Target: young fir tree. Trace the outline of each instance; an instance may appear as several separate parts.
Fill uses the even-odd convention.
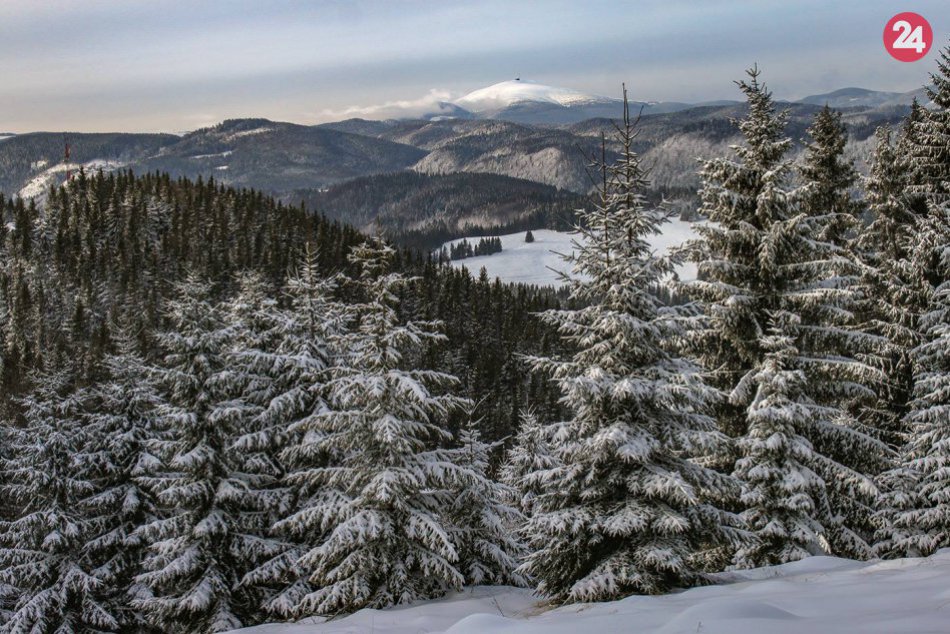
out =
[[[415,322],[401,324],[397,314],[398,294],[408,279],[392,270],[394,250],[376,239],[354,249],[350,260],[360,270],[359,284],[363,299],[355,310],[355,326],[341,342],[343,356],[332,368],[327,387],[328,409],[315,415],[310,435],[327,456],[327,464],[291,475],[290,483],[308,482],[316,497],[307,510],[311,522],[327,528],[326,538],[297,562],[317,589],[300,601],[299,613],[337,614],[367,607],[379,608],[440,595],[463,584],[464,576],[457,568],[458,552],[441,514],[452,501],[451,487],[464,472],[452,463],[452,452],[439,446],[451,440],[451,434],[442,426],[448,414],[469,402],[442,391],[456,385],[456,378],[438,371],[403,368],[405,351],[445,339],[433,323]]]
[[[85,390],[89,405],[83,421],[85,431],[91,437],[90,448],[94,458],[95,492],[83,503],[87,513],[94,518],[95,535],[87,544],[90,560],[95,563],[97,573],[110,590],[111,609],[125,630],[148,631],[140,612],[131,606],[133,602],[147,597],[149,591],[134,579],[141,570],[146,548],[140,528],[156,520],[158,513],[152,492],[142,485],[142,478],[147,477],[159,467],[160,461],[148,447],[157,437],[157,416],[162,403],[148,366],[136,351],[136,344],[127,331],[120,330],[116,339],[116,353],[105,358],[106,379]]]
[[[740,160],[714,159],[703,168],[703,212],[715,223],[701,229],[704,240],[690,244],[699,261],[700,280],[685,287],[705,309],[692,336],[703,362],[716,374],[720,386],[728,392],[730,406],[719,413],[727,429],[745,438],[739,445],[743,455],[735,474],[744,479],[746,504],[756,503],[744,513],[768,548],[740,551],[739,564],[770,563],[785,555],[807,551],[787,548],[774,539],[767,509],[780,509],[778,501],[765,502],[756,462],[764,459],[771,478],[783,477],[774,465],[795,469],[795,460],[757,453],[753,425],[759,380],[774,350],[775,338],[792,340],[781,370],[801,373],[805,378],[796,402],[810,414],[795,421],[795,434],[805,439],[813,450],[808,468],[820,476],[823,487],[808,506],[812,520],[820,523],[823,541],[840,554],[863,557],[870,551],[866,540],[876,489],[868,474],[881,471],[889,450],[864,433],[850,411],[853,404],[871,396],[868,383],[878,376],[871,367],[852,356],[869,344],[867,335],[854,328],[857,294],[842,250],[823,236],[829,225],[828,214],[800,208],[787,188],[788,163],[784,157],[790,141],[782,137],[786,113],[777,114],[769,92],[758,81],[758,70],[751,70],[751,81],[738,84],[749,100],[749,115],[738,123],[747,143],[733,149]],[[793,451],[795,446],[784,442],[776,450]],[[775,314],[790,315],[775,322]]]
[[[904,468],[913,474],[912,482],[905,490],[911,492],[906,498],[910,503],[893,509],[888,538],[889,553],[907,556],[926,556],[938,549],[950,546],[950,499],[947,494],[950,484],[950,367],[950,282],[945,280],[934,292],[920,321],[922,342],[913,352],[915,379],[914,397],[907,418],[911,430]],[[928,230],[937,234],[934,238],[936,255],[927,254],[928,259],[936,257],[943,275],[950,280],[950,203],[945,203],[940,209],[942,213],[929,224]]]
[[[796,315],[777,310],[772,319],[771,333],[762,342],[767,352],[763,363],[747,377],[754,395],[748,410],[748,432],[740,441],[743,457],[737,461],[735,474],[746,484],[741,499],[746,508],[743,514],[746,524],[757,537],[738,550],[734,563],[741,568],[780,564],[827,552],[829,548],[823,524],[815,518],[827,514],[825,508],[828,504],[825,483],[812,467],[817,458],[811,443],[801,433],[802,421],[814,418],[814,404],[807,396],[807,378],[798,366],[797,359],[799,352],[795,347],[795,332],[800,323]]]
[[[694,459],[719,448],[724,439],[707,413],[718,394],[704,383],[699,369],[667,348],[683,334],[673,311],[663,305],[656,293],[664,277],[672,273],[672,263],[654,255],[646,238],[661,231],[667,212],[645,207],[646,176],[634,151],[635,126],[626,107],[624,120],[617,133],[623,154],[615,165],[600,164],[603,180],[600,201],[591,211],[579,211],[581,236],[568,260],[574,273],[567,275],[572,299],[583,308],[545,311],[540,318],[557,329],[573,353],[567,358],[531,357],[532,367],[552,377],[562,392],[562,401],[570,416],[556,437],[554,451],[559,464],[546,473],[525,530],[531,551],[519,571],[537,581],[539,593],[557,602],[598,601],[618,598],[633,593],[660,593],[702,582],[704,569],[737,535],[729,528],[730,516],[715,506],[733,490],[731,479],[717,474]]]
[[[490,443],[482,442],[478,428],[478,422],[470,419],[459,433],[459,446],[454,455],[454,463],[463,470],[447,515],[458,554],[457,568],[464,576],[466,585],[491,585],[502,584],[524,586],[526,581],[515,571],[523,554],[524,548],[513,529],[522,522],[522,514],[509,502],[515,497],[514,491],[504,484],[493,480],[489,473],[491,452],[501,446],[502,442]]]
[[[519,412],[520,424],[513,445],[509,451],[501,471],[501,479],[511,490],[514,496],[512,501],[526,519],[531,517],[535,498],[543,491],[543,483],[548,473],[558,465],[557,459],[553,451],[554,440],[553,435],[554,425],[543,425],[532,408]]]
[[[38,632],[80,633],[119,631],[120,624],[107,601],[108,585],[90,566],[86,541],[95,529],[82,509],[84,502],[96,487],[89,477],[93,460],[86,448],[88,439],[81,420],[82,398],[71,389],[69,371],[59,371],[36,376],[36,389],[22,401],[25,425],[7,430],[13,455],[0,464],[3,496],[23,509],[17,519],[0,524],[0,585],[14,588],[16,600],[3,631],[18,634]]]
[[[238,628],[252,621],[258,611],[254,594],[238,582],[259,560],[272,555],[272,545],[255,534],[256,520],[266,503],[258,490],[259,474],[247,473],[241,455],[230,448],[257,410],[240,397],[247,378],[226,365],[228,346],[236,335],[226,322],[219,307],[211,302],[209,285],[190,274],[178,287],[177,297],[168,304],[167,313],[171,329],[159,338],[166,357],[158,375],[167,403],[162,412],[162,425],[168,435],[152,443],[163,463],[158,473],[142,480],[154,491],[164,516],[143,527],[142,534],[151,548],[137,581],[148,587],[151,594],[134,602],[155,626],[171,632],[217,632]]]

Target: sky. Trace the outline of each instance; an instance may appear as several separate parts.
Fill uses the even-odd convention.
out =
[[[455,99],[474,89],[516,77],[608,96],[618,96],[625,81],[633,100],[699,101],[741,98],[733,82],[755,62],[778,99],[793,99],[850,86],[901,92],[921,87],[935,66],[935,52],[912,64],[890,58],[882,44],[883,25],[896,13],[913,10],[929,20],[940,48],[950,38],[950,0],[468,0],[148,0],[0,0],[0,132],[55,131],[187,131],[237,117],[259,117],[310,124],[350,117],[379,118],[421,110],[434,101]]]

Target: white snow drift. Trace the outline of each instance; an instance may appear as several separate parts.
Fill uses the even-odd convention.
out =
[[[546,611],[527,590],[504,587],[476,587],[443,599],[380,611],[367,609],[330,623],[315,619],[295,624],[264,625],[239,631],[243,634],[573,634],[584,632],[600,634],[912,634],[947,632],[950,621],[950,549],[945,549],[928,558],[860,562],[830,557],[813,557],[796,563],[717,575],[723,583],[663,596],[636,596],[614,602],[569,606]]]

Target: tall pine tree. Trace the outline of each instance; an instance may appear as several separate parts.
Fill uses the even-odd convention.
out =
[[[749,114],[738,123],[746,144],[733,148],[738,160],[713,159],[703,166],[703,211],[712,222],[701,230],[704,239],[688,245],[699,262],[700,280],[685,287],[704,309],[692,337],[694,348],[729,396],[729,405],[719,413],[725,428],[742,438],[736,473],[744,482],[745,517],[761,545],[740,551],[737,562],[743,565],[774,563],[789,555],[799,556],[824,549],[852,556],[868,555],[869,516],[877,491],[868,474],[880,471],[888,449],[865,434],[851,413],[852,404],[872,396],[867,383],[875,376],[873,369],[853,356],[867,344],[867,336],[854,326],[857,297],[846,249],[833,243],[838,231],[829,232],[835,212],[799,205],[811,189],[841,194],[823,197],[841,207],[844,193],[833,187],[818,187],[819,182],[838,180],[816,167],[803,192],[788,192],[788,139],[783,137],[786,113],[777,113],[769,92],[758,81],[759,71],[752,69],[749,82],[738,83],[749,101]],[[809,448],[807,468],[819,477],[806,487],[812,499],[798,510],[809,512],[808,523],[822,539],[810,539],[808,548],[791,548],[781,540],[805,539],[780,520],[787,491],[771,485],[800,472],[801,446]],[[778,424],[759,412],[761,399],[770,397],[769,381],[784,375],[803,378],[796,385],[797,393],[776,392],[778,401],[808,412],[808,416],[782,416],[777,422],[795,424],[786,434],[789,440],[763,451],[759,441],[764,425]],[[835,157],[837,143],[827,142],[820,153]],[[839,134],[833,124],[829,139]]]
[[[441,513],[452,503],[451,485],[458,481],[462,471],[452,463],[452,452],[439,446],[452,440],[444,425],[451,411],[467,406],[467,401],[444,392],[456,385],[456,378],[436,371],[403,367],[406,350],[444,339],[434,324],[421,322],[400,323],[396,310],[407,277],[392,271],[393,249],[376,240],[356,248],[350,258],[358,269],[361,301],[355,308],[356,325],[343,340],[343,356],[332,369],[327,386],[328,409],[316,416],[310,434],[328,457],[326,464],[291,476],[290,483],[308,480],[318,499],[306,510],[312,521],[328,528],[323,542],[300,559],[297,566],[308,574],[316,590],[300,601],[300,613],[336,614],[366,607],[379,608],[440,595],[463,584],[465,576],[457,569],[458,551]]]
[[[538,582],[538,592],[558,602],[609,600],[634,593],[657,593],[702,582],[704,567],[718,556],[717,548],[730,544],[729,516],[714,504],[729,495],[730,481],[691,459],[716,450],[724,439],[707,413],[718,394],[704,383],[699,369],[667,348],[682,335],[678,320],[657,296],[659,284],[672,272],[672,263],[654,255],[646,238],[661,231],[668,212],[645,206],[646,175],[633,148],[635,126],[626,107],[623,124],[617,130],[623,156],[613,166],[601,162],[602,189],[599,203],[591,210],[579,212],[581,237],[568,261],[574,268],[568,278],[572,300],[584,308],[546,311],[540,318],[557,328],[572,354],[566,358],[532,357],[532,366],[555,380],[569,415],[553,448],[559,464],[547,472],[525,531],[531,551],[520,571]]]

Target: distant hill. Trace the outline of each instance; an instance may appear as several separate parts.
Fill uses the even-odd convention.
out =
[[[600,153],[601,135],[606,133],[608,161],[615,157],[618,149],[610,140],[615,117],[598,117],[563,123],[531,124],[483,117],[487,109],[474,118],[393,120],[379,121],[356,119],[311,126],[257,119],[236,119],[180,136],[156,134],[70,134],[72,169],[113,169],[126,166],[137,171],[164,171],[176,176],[213,178],[218,182],[261,190],[289,199],[297,195],[334,217],[343,217],[329,206],[331,202],[349,215],[347,221],[363,228],[379,223],[388,230],[430,235],[454,233],[466,226],[488,226],[522,222],[536,211],[531,196],[568,198],[590,192],[593,182],[588,172],[589,158]],[[645,106],[635,147],[651,169],[652,198],[666,197],[685,218],[695,208],[700,160],[728,154],[729,146],[741,140],[732,120],[745,115],[745,104],[729,101],[657,113],[663,104]],[[850,138],[845,152],[863,170],[876,126],[900,122],[914,93],[884,93],[854,88],[805,98],[816,103],[781,103],[790,112],[787,131],[799,153],[809,125],[826,100],[839,105]],[[34,133],[13,136],[0,143],[0,192],[38,196],[64,176],[62,133]],[[527,83],[536,98],[530,108],[613,107],[615,101]],[[511,113],[528,105],[514,88],[478,94],[468,101],[471,108],[493,107]],[[456,174],[480,175],[467,179]]]
[[[409,168],[427,153],[417,148],[374,137],[318,127],[275,122],[264,119],[228,120],[216,126],[189,133],[156,155],[145,158],[136,164],[141,168],[191,177],[201,174],[234,185],[251,187],[277,193],[305,187],[319,187],[373,173],[389,172]]]
[[[877,91],[854,87],[849,87],[822,94],[808,96],[799,100],[800,103],[811,104],[822,106],[826,105],[838,109],[859,107],[868,108],[878,108],[884,106],[910,105],[915,97],[923,103],[927,101],[923,88],[903,93]]]
[[[32,180],[43,177],[49,168],[62,162],[64,153],[64,137],[62,132],[37,132],[11,136],[0,143],[0,191],[8,195],[15,195]],[[71,149],[71,160],[78,165],[93,161],[107,161],[114,165],[127,165],[159,152],[163,148],[178,141],[178,137],[168,134],[79,133],[68,133]]]
[[[580,195],[535,182],[492,174],[476,173],[460,173],[433,175],[414,172],[403,172],[362,177],[321,190],[308,189],[294,191],[284,197],[290,203],[304,203],[310,210],[319,212],[331,219],[343,221],[368,233],[382,232],[423,248],[434,248],[446,240],[478,230],[482,231],[494,227],[509,227],[513,230],[534,227],[567,228],[573,223],[573,212],[584,204],[585,198]]]

